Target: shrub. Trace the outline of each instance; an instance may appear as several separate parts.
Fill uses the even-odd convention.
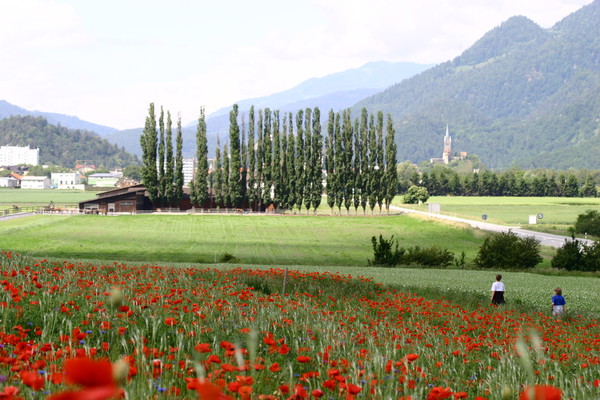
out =
[[[421,248],[418,246],[412,247],[407,249],[400,247],[393,235],[388,241],[380,235],[378,241],[374,235],[372,238],[372,243],[374,252],[374,256],[373,260],[368,260],[369,265],[377,265],[391,267],[401,264],[409,265],[414,264],[425,266],[438,267],[445,267],[451,265],[454,261],[454,255],[451,251],[434,246],[427,248]],[[464,261],[464,253],[463,255],[463,263]]]
[[[451,251],[434,246],[427,248],[421,248],[418,246],[407,249],[401,260],[401,264],[415,264],[434,267],[445,267],[451,265],[454,260],[454,255]]]
[[[374,254],[373,260],[368,260],[369,265],[377,265],[391,267],[399,264],[403,254],[404,250],[400,250],[397,240],[395,240],[393,234],[388,241],[379,235],[379,243],[374,235],[372,238],[372,243]]]
[[[587,210],[584,214],[580,214],[577,219],[575,225],[575,231],[578,233],[585,233],[596,236],[600,236],[600,212],[593,210]]]
[[[532,268],[543,260],[540,254],[540,242],[533,237],[521,238],[514,233],[510,231],[507,233],[502,233],[487,237],[481,247],[474,261],[477,266],[481,268],[504,268],[511,269]]]
[[[563,246],[557,250],[557,251],[551,262],[552,268],[561,269],[572,271],[596,271],[600,270],[600,242],[596,242],[589,246],[573,238],[570,240],[566,240]]]
[[[240,260],[232,254],[226,252],[220,255],[219,262],[222,263],[238,263]]]

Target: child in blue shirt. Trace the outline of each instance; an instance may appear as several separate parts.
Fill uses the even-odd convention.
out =
[[[558,287],[554,290],[555,294],[552,298],[552,312],[553,316],[558,316],[560,317],[564,315],[566,306],[566,301],[564,297],[562,295],[562,288]]]

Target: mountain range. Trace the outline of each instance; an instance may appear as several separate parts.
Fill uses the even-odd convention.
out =
[[[600,0],[595,0],[557,23],[549,29],[543,29],[524,16],[513,17],[487,33],[459,56],[437,66],[406,63],[375,62],[359,68],[309,80],[289,90],[260,98],[237,101],[242,114],[251,107],[294,112],[300,109],[318,106],[325,116],[329,109],[339,110],[351,107],[353,116],[358,117],[363,106],[373,113],[381,110],[394,118],[399,161],[408,160],[418,162],[440,156],[447,124],[453,141],[453,150],[477,154],[488,167],[499,169],[511,167],[568,169],[573,168],[600,169],[600,31]],[[135,154],[140,155],[139,137],[143,128],[120,131],[93,123],[86,127],[74,124],[86,122],[71,117],[35,112],[63,126],[93,131]],[[209,148],[214,148],[216,134],[227,137],[230,107],[215,111],[207,117]],[[183,128],[185,157],[193,156],[195,148],[195,121]],[[0,119],[7,117],[7,108],[23,110],[0,100]]]
[[[477,154],[486,165],[493,168],[516,166],[523,168],[583,168],[600,169],[600,41],[600,0],[596,0],[560,21],[549,29],[543,29],[527,18],[520,16],[511,18],[485,35],[461,55],[359,102],[353,108],[354,116],[364,107],[371,111],[381,110],[394,118],[398,145],[398,159],[418,161],[441,156],[443,137],[448,123],[453,141],[453,150]]]

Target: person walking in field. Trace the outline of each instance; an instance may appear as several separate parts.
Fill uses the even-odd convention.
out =
[[[564,297],[562,295],[562,288],[558,287],[554,290],[555,294],[552,298],[552,315],[555,316],[560,317],[564,316],[564,315],[566,308],[566,301]]]
[[[501,305],[505,303],[504,297],[505,287],[504,283],[500,281],[502,280],[502,275],[498,274],[496,277],[496,281],[492,284],[491,291],[491,303],[494,305]]]

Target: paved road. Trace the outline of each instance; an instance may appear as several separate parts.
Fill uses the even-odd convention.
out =
[[[424,212],[401,207],[391,206],[392,209],[408,213],[415,213],[428,216],[432,218],[436,218],[454,221],[465,223],[474,228],[496,232],[506,232],[511,231],[520,237],[524,238],[533,236],[540,241],[541,245],[557,248],[561,247],[564,244],[565,240],[571,240],[571,238],[559,235],[544,233],[522,229],[517,227],[493,224],[483,221],[472,220],[435,213]],[[594,243],[592,240],[584,239],[577,239],[589,245]]]

